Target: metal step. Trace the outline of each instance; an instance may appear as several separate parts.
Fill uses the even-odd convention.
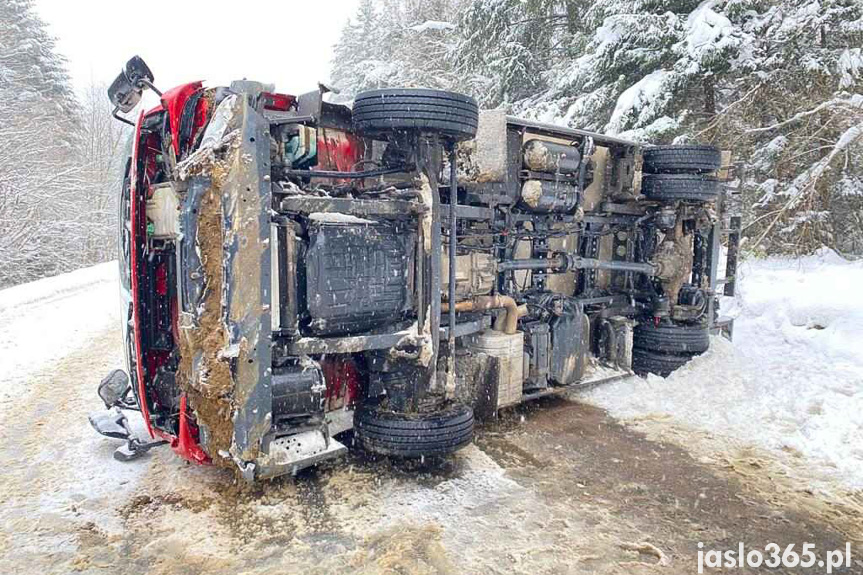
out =
[[[295,474],[302,469],[315,465],[323,461],[337,457],[347,453],[347,447],[340,442],[330,437],[325,436],[321,430],[315,429],[275,439],[269,445],[269,457],[267,466],[259,469],[255,474],[256,478],[269,478],[288,473]]]

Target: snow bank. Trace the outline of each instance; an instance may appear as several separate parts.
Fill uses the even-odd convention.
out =
[[[6,400],[26,392],[29,378],[35,373],[51,369],[52,364],[68,354],[89,343],[92,338],[120,324],[118,263],[114,261],[17,286],[0,291],[0,394],[0,406],[5,407]]]
[[[741,270],[740,302],[742,318],[738,331],[741,339],[749,337],[752,331],[756,337],[767,337],[774,333],[789,345],[808,349],[837,366],[851,364],[858,368],[863,366],[863,308],[860,297],[863,282],[863,262],[849,262],[831,251],[825,250],[815,256],[798,260],[775,258],[743,264]]]
[[[117,282],[118,266],[117,260],[50,277],[5,289],[0,291],[0,314],[14,307],[29,304],[38,300],[63,294],[97,284],[107,282]]]
[[[607,408],[615,417],[630,418],[659,415],[670,416],[673,420],[729,439],[811,459],[820,472],[853,488],[863,488],[863,311],[858,295],[863,281],[863,262],[848,262],[832,252],[826,251],[814,256],[797,260],[774,258],[745,262],[740,268],[739,298],[724,302],[724,314],[736,315],[733,343],[715,337],[710,351],[665,379],[653,376],[646,379],[634,378],[597,388],[586,395],[588,400]]]

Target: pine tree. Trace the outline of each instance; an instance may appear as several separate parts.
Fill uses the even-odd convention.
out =
[[[464,77],[469,82],[468,89],[485,105],[492,107],[530,93],[531,79],[536,79],[536,69],[532,48],[522,36],[520,28],[512,24],[527,17],[526,6],[518,0],[478,0],[470,3],[459,19],[461,38],[457,52],[458,66]]]
[[[451,59],[455,26],[450,22],[456,10],[454,0],[382,0],[379,11],[372,0],[362,0],[354,19],[344,27],[341,38],[334,51],[332,81],[348,98],[363,90],[397,86],[448,88],[456,82]]]
[[[380,54],[378,42],[374,39],[379,32],[380,18],[375,8],[373,0],[361,0],[355,18],[346,24],[342,31],[340,39],[334,50],[333,66],[331,77],[333,84],[342,91],[352,95],[364,89],[369,89],[371,81],[368,75],[371,67],[370,63],[377,61]]]
[[[760,250],[788,252],[808,252],[826,245],[847,253],[863,253],[863,57],[863,6],[857,0],[787,0],[781,3],[751,1],[729,2],[726,9],[749,38],[742,58],[732,64],[736,82],[729,86],[717,115],[703,135],[736,149],[749,169],[746,198],[750,207],[752,246]]]
[[[560,118],[569,125],[627,135],[640,140],[679,134],[694,110],[709,109],[709,105],[692,107],[699,90],[705,86],[705,79],[721,74],[738,49],[740,41],[727,18],[715,11],[709,3],[700,3],[696,0],[636,0],[593,4],[584,14],[581,30],[592,30],[581,54],[574,58],[562,58],[547,73],[550,80],[550,91],[521,102],[518,109],[531,115]],[[709,102],[711,91],[703,97]]]
[[[76,232],[80,230],[79,222],[88,216],[77,195],[79,189],[71,178],[78,172],[76,161],[77,131],[77,106],[62,59],[55,51],[53,39],[47,34],[44,23],[36,16],[30,0],[8,0],[0,4],[0,286],[13,284],[79,267],[82,261],[75,243]]]
[[[0,103],[6,109],[28,109],[31,113],[40,110],[46,114],[54,114],[73,120],[76,110],[76,102],[65,66],[65,60],[56,52],[55,41],[47,32],[44,24],[35,13],[32,0],[5,0],[0,6],[0,93],[3,97]]]

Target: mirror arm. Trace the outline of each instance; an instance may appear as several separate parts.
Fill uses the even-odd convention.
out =
[[[131,394],[131,385],[126,390],[123,397],[120,399],[116,405],[122,409],[126,410],[135,411],[141,411],[134,397],[129,397]]]
[[[157,94],[157,95],[161,97],[162,96],[162,92],[157,89],[152,82],[151,82],[145,78],[138,79],[138,83],[143,85],[147,87]]]
[[[122,122],[134,127],[135,123],[127,119],[120,116],[119,116],[118,112],[119,110],[119,106],[115,106],[112,112],[112,116],[116,119]]]

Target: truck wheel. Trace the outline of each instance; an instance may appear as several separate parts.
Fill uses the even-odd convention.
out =
[[[697,174],[666,174],[644,174],[642,181],[642,192],[648,199],[666,201],[685,200],[707,202],[715,200],[719,194],[719,185],[716,178]]]
[[[633,346],[645,350],[676,353],[690,353],[699,354],[707,351],[709,344],[709,333],[707,327],[697,325],[693,326],[672,324],[655,326],[651,323],[640,324],[634,329],[633,338]]]
[[[381,89],[362,92],[356,96],[353,107],[352,118],[354,131],[359,134],[374,137],[380,137],[394,131],[418,131],[438,133],[454,140],[463,140],[472,139],[476,134],[478,123],[478,105],[473,98],[453,92],[428,89]]]
[[[662,377],[666,377],[692,359],[692,355],[675,355],[649,351],[638,348],[633,348],[632,359],[632,368],[634,372],[640,375],[644,375],[651,373],[658,375]]]
[[[665,145],[647,148],[643,153],[643,172],[648,173],[703,173],[717,171],[721,166],[721,151],[713,146],[703,145]]]
[[[464,404],[454,404],[444,409],[428,413],[396,413],[372,406],[362,406],[356,410],[354,417],[354,435],[364,449],[378,454],[406,458],[417,458],[425,456],[438,456],[452,453],[472,442],[474,422],[473,410]]]

